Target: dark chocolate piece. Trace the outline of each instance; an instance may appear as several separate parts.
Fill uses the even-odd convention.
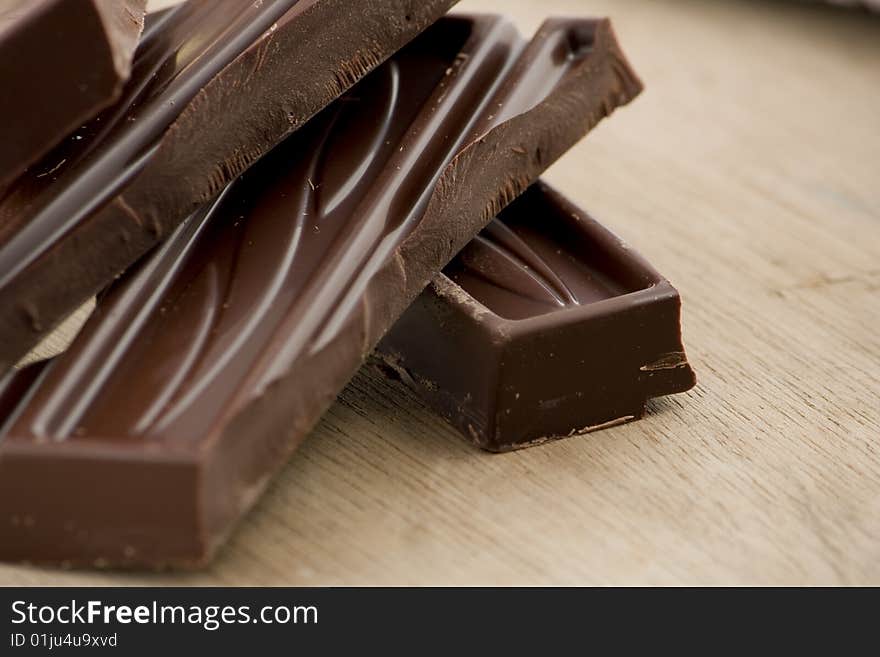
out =
[[[4,0],[0,9],[0,124],[2,128],[2,146],[0,150],[0,190],[34,163],[65,136],[118,98],[129,75],[133,55],[142,30],[146,0]]]
[[[13,365],[49,330],[149,249],[276,144],[449,9],[456,0],[260,0],[191,0],[164,13],[147,28],[136,55],[132,75],[121,100],[68,138],[12,186],[0,202],[0,373]]]
[[[107,293],[71,348],[46,368],[7,422],[0,445],[0,558],[102,565],[198,565],[207,561],[235,521],[252,503],[409,302],[493,216],[604,116],[639,92],[640,84],[622,57],[607,21],[559,20],[548,22],[528,46],[508,22],[492,17],[444,19],[244,175],[218,201],[183,224],[172,238]]]
[[[686,391],[696,383],[680,339],[680,296],[667,280],[605,228],[544,184],[536,184],[499,216],[451,262],[398,321],[377,349],[385,361],[432,406],[478,446],[491,451],[506,451],[529,446],[551,439],[583,433],[643,417],[648,398]]]

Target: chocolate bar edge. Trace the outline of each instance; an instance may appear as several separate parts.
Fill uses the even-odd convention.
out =
[[[595,22],[597,50],[615,62],[607,67],[594,60],[593,67],[582,67],[577,74],[557,88],[538,106],[498,126],[460,152],[447,167],[437,184],[420,225],[398,249],[396,255],[373,277],[365,295],[375,301],[385,299],[385,306],[373,305],[364,326],[350,329],[359,331],[359,360],[362,364],[393,322],[429,283],[436,274],[477,232],[533,182],[575,142],[618,107],[627,104],[642,91],[642,84],[622,54],[608,19]],[[250,498],[255,499],[278,469],[283,465],[338,394],[334,388],[317,395],[324,398],[310,412],[305,408],[296,415],[296,427],[277,427],[299,437],[296,441],[279,440],[266,449],[270,463],[255,469],[268,471],[261,481],[248,486]],[[243,410],[221,438],[233,447],[238,429],[267,421],[266,408],[286,401],[285,385],[295,385],[295,379],[304,372],[289,372],[259,399]],[[240,455],[231,450],[217,450],[222,461],[214,465],[215,471],[235,474]],[[210,524],[229,525],[229,517],[238,515],[250,504],[218,509],[221,514]],[[522,168],[521,143],[531,135],[534,140],[527,167]],[[482,207],[478,226],[460,218],[469,216],[472,207]],[[558,24],[564,25],[567,19],[550,19],[538,31],[538,35]],[[459,181],[478,182],[463,199]],[[350,336],[340,335],[329,348],[351,344]],[[548,126],[538,135],[528,128],[533,123]],[[610,91],[606,97],[594,92],[605,82]],[[420,252],[431,254],[432,263],[421,262]],[[570,122],[571,114],[584,117],[583,122]],[[508,172],[518,170],[520,175],[511,177]],[[389,294],[388,289],[399,290],[399,294]],[[348,372],[346,382],[356,373]]]
[[[544,431],[527,429],[514,421],[516,436],[511,435],[502,418],[472,415],[475,409],[463,404],[461,397],[433,379],[419,367],[410,365],[397,340],[404,338],[392,335],[377,348],[377,363],[382,370],[405,383],[436,412],[457,429],[466,440],[489,452],[508,452],[576,435],[580,435],[643,418],[649,399],[684,392],[695,386],[696,377],[687,359],[681,336],[681,300],[678,291],[643,257],[547,183],[539,180],[528,193],[544,195],[565,214],[581,217],[585,232],[600,249],[624,258],[646,285],[641,289],[578,307],[518,320],[503,319],[486,307],[441,272],[408,311],[421,318],[423,312],[437,322],[433,307],[453,325],[465,325],[480,333],[485,343],[499,345],[499,372],[506,353],[534,335],[561,332],[585,322],[627,325],[626,314],[646,309],[665,318],[665,324],[678,328],[678,335],[664,338],[666,349],[658,359],[643,365],[640,379],[614,383],[620,396],[621,408],[578,408],[587,402],[573,399],[557,400],[563,405],[554,412],[554,418],[593,418],[578,425],[571,420],[562,428]],[[488,408],[500,411],[501,402],[489,393],[487,400]],[[593,349],[604,349],[603,345],[584,345],[583,354],[587,358]],[[405,326],[411,334],[418,326],[418,319]],[[494,379],[485,385],[494,386],[499,382]],[[624,340],[623,349],[634,347]]]
[[[147,0],[127,0],[110,3],[105,0],[92,0],[85,15],[82,5],[75,10],[86,20],[91,19],[105,34],[107,40],[93,47],[107,47],[106,59],[83,61],[84,68],[81,72],[86,78],[78,80],[80,93],[64,104],[68,116],[53,123],[43,121],[40,125],[40,136],[33,135],[26,145],[17,140],[12,148],[7,143],[0,159],[0,192],[24,172],[66,135],[118,98],[128,77],[136,46],[143,28]],[[71,6],[55,3],[35,9],[36,14],[23,21],[20,34],[8,30],[0,36],[2,57],[18,69],[22,60],[29,59],[25,53],[36,45],[40,47],[44,42],[42,31],[50,29],[53,22],[61,19]],[[32,61],[27,71],[28,79],[51,79],[51,69],[58,66],[58,60],[39,61],[37,68]],[[43,102],[38,98],[32,99],[8,85],[3,92],[12,104],[26,107],[29,102]],[[81,54],[66,49],[57,53],[57,57],[63,57],[67,67]],[[125,30],[126,17],[132,18],[131,29]],[[100,69],[105,64],[108,70]]]
[[[148,165],[121,194],[77,228],[75,236],[61,242],[30,266],[28,275],[11,284],[3,293],[10,302],[0,314],[0,374],[13,367],[39,341],[83,303],[119,275],[200,206],[214,198],[228,184],[281,141],[445,13],[459,0],[428,0],[416,4],[402,0],[376,0],[366,5],[368,13],[352,21],[348,0],[321,0],[235,59],[194,98],[165,133]],[[260,122],[253,121],[253,107],[276,88],[289,89],[288,96]],[[325,41],[337,42],[345,35],[346,52],[335,55],[339,66],[328,68],[320,55],[306,63],[301,52],[326,52]],[[212,162],[210,175],[203,175],[205,162]]]
[[[184,502],[160,508],[165,526],[198,526],[198,535],[184,534],[180,543],[151,544],[135,534],[129,539],[127,532],[136,530],[138,514],[155,515],[149,492],[155,485],[155,473],[146,471],[138,479],[120,478],[120,456],[125,450],[98,448],[90,452],[81,445],[19,445],[14,442],[5,445],[0,463],[0,478],[11,491],[10,475],[23,482],[46,465],[47,455],[59,473],[55,481],[82,479],[83,461],[96,468],[90,480],[122,484],[116,493],[95,487],[92,500],[81,500],[82,513],[89,514],[89,505],[107,497],[114,498],[133,487],[144,487],[144,494],[127,494],[140,505],[130,509],[135,527],[107,528],[107,536],[89,538],[82,554],[62,565],[106,567],[199,567],[209,562],[244,510],[248,509],[336,396],[339,389],[332,385],[290,402],[303,377],[308,380],[311,362],[298,362],[296,372],[288,371],[270,384],[264,393],[244,407],[199,453],[151,453],[148,443],[138,453],[169,470],[163,497]],[[546,167],[618,105],[628,103],[642,88],[620,53],[608,20],[595,23],[598,54],[545,98],[538,106],[500,125],[466,147],[444,170],[420,223],[370,283],[363,298],[370,299],[370,312],[363,315],[364,325],[351,325],[326,348],[341,351],[340,362],[364,361],[372,347],[391,325],[394,319],[437,273],[496,213],[532,183]],[[265,439],[257,445],[239,439],[244,431]],[[26,559],[33,554],[2,552],[3,559]],[[339,377],[328,377],[347,381],[355,373],[344,365]],[[39,561],[58,564],[66,559],[47,556]],[[131,467],[131,449],[123,460]],[[215,482],[223,481],[222,498]]]

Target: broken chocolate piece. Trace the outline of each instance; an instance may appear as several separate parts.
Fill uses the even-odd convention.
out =
[[[545,184],[536,184],[499,216],[449,264],[399,320],[377,348],[382,357],[429,404],[480,447],[492,451],[506,451],[642,418],[648,398],[689,390],[696,383],[680,339],[680,297],[668,281],[606,229]]]
[[[13,366],[44,334],[110,281],[276,144],[449,9],[456,0],[425,0],[417,3],[398,0],[190,0],[152,20],[137,51],[132,74],[120,100],[69,137],[9,188],[0,202],[0,373]]]
[[[5,0],[0,9],[0,120],[3,130],[0,152],[0,190],[21,174],[70,132],[118,98],[129,75],[132,59],[143,25],[146,0]]]
[[[250,506],[398,316],[441,268],[503,207],[604,116],[639,93],[640,84],[623,59],[607,21],[559,20],[548,22],[528,46],[508,22],[494,17],[443,19],[239,179],[216,202],[186,221],[166,243],[110,289],[72,346],[45,369],[6,422],[0,447],[0,558],[102,565],[194,566],[208,561],[237,518]]]

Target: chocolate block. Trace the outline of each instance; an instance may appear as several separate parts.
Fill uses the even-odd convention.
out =
[[[2,147],[0,151],[0,190],[21,174],[70,132],[118,98],[129,75],[132,59],[143,25],[146,0],[4,0],[0,12],[0,123],[3,127]]]
[[[120,100],[68,138],[8,189],[0,201],[0,373],[14,365],[39,339],[79,305],[111,281],[186,218],[285,137],[449,9],[456,0],[260,0],[190,0],[151,21],[137,51],[131,77]]]
[[[491,218],[599,120],[641,90],[605,21],[559,20],[548,22],[528,46],[508,22],[494,17],[444,19],[254,167],[99,300],[97,309],[69,350],[44,369],[7,421],[0,446],[0,558],[102,565],[202,565],[325,410],[387,329],[425,285]]]
[[[551,439],[583,433],[643,417],[648,398],[686,391],[696,383],[686,359],[680,333],[680,300],[677,291],[652,267],[596,221],[544,184],[536,184],[499,216],[449,264],[394,326],[378,348],[381,357],[433,407],[479,447],[492,451],[506,451],[529,446]]]

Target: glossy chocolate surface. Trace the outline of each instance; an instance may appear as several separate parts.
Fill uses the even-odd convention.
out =
[[[185,222],[166,243],[109,290],[71,348],[46,368],[7,420],[0,455],[0,556],[39,559],[101,560],[107,563],[191,564],[206,561],[235,520],[324,411],[404,308],[486,221],[601,118],[637,93],[640,85],[618,54],[607,22],[571,20],[548,23],[528,46],[508,22],[494,17],[443,19],[251,169],[211,204]],[[59,546],[48,539],[61,523],[50,496],[16,500],[12,492],[28,471],[50,461],[62,477],[104,480],[131,504],[123,520],[116,509],[75,507],[75,525],[91,527],[80,541]],[[40,535],[15,530],[3,537],[3,515],[40,517]],[[158,468],[176,473],[160,493],[139,489]],[[578,47],[582,36],[599,45],[596,51]],[[118,481],[120,463],[128,468],[125,482]],[[157,516],[156,504],[171,511]]]
[[[573,248],[571,242],[551,233],[554,227],[530,222],[512,222],[496,219],[444,270],[444,274],[475,299],[496,314],[507,319],[524,319],[610,298],[635,290],[625,282],[611,277]]]
[[[681,343],[678,293],[650,265],[589,216],[548,187],[538,184],[511,205],[458,255],[397,323],[378,348],[389,364],[435,408],[479,446],[494,451],[505,451],[640,418],[650,397],[686,391],[695,383]]]
[[[143,25],[146,0],[82,0],[76,3],[65,0],[5,0],[0,5],[0,121],[2,125],[2,147],[0,151],[0,192],[70,132],[118,98],[129,75],[133,56]]]
[[[194,0],[162,13],[161,19],[151,21],[141,40],[135,58],[131,77],[117,103],[72,134],[47,157],[44,165],[9,189],[0,209],[0,296],[5,285],[92,211],[114,195],[144,164],[157,140],[202,87],[276,22],[298,0],[276,0],[262,3],[244,2],[237,0]]]
[[[35,341],[87,297],[95,293],[268,150],[446,11],[456,0],[430,0],[408,9],[397,0],[355,3],[332,0],[191,0],[151,18],[136,54],[131,77],[119,101],[72,134],[0,196],[0,370],[10,367]]]
[[[354,309],[347,298],[360,298],[364,280],[373,275],[424,209],[422,200],[450,159],[502,70],[521,48],[521,40],[507,24],[492,25],[478,41],[481,48],[468,51],[468,76],[447,75],[468,36],[469,23],[448,21],[440,33],[428,34],[363,82],[357,90],[282,145],[224,194],[216,205],[192,219],[138,272],[106,297],[98,313],[112,318],[113,338],[106,337],[110,322],[93,321],[63,360],[76,364],[72,369],[56,364],[28,408],[33,410],[20,420],[34,437],[66,439],[76,431],[100,438],[120,439],[138,435],[199,441],[256,365],[272,371],[288,368],[304,349],[317,349],[331,340]],[[259,364],[266,344],[275,339],[284,351]],[[251,383],[258,388],[272,377],[268,372]]]

